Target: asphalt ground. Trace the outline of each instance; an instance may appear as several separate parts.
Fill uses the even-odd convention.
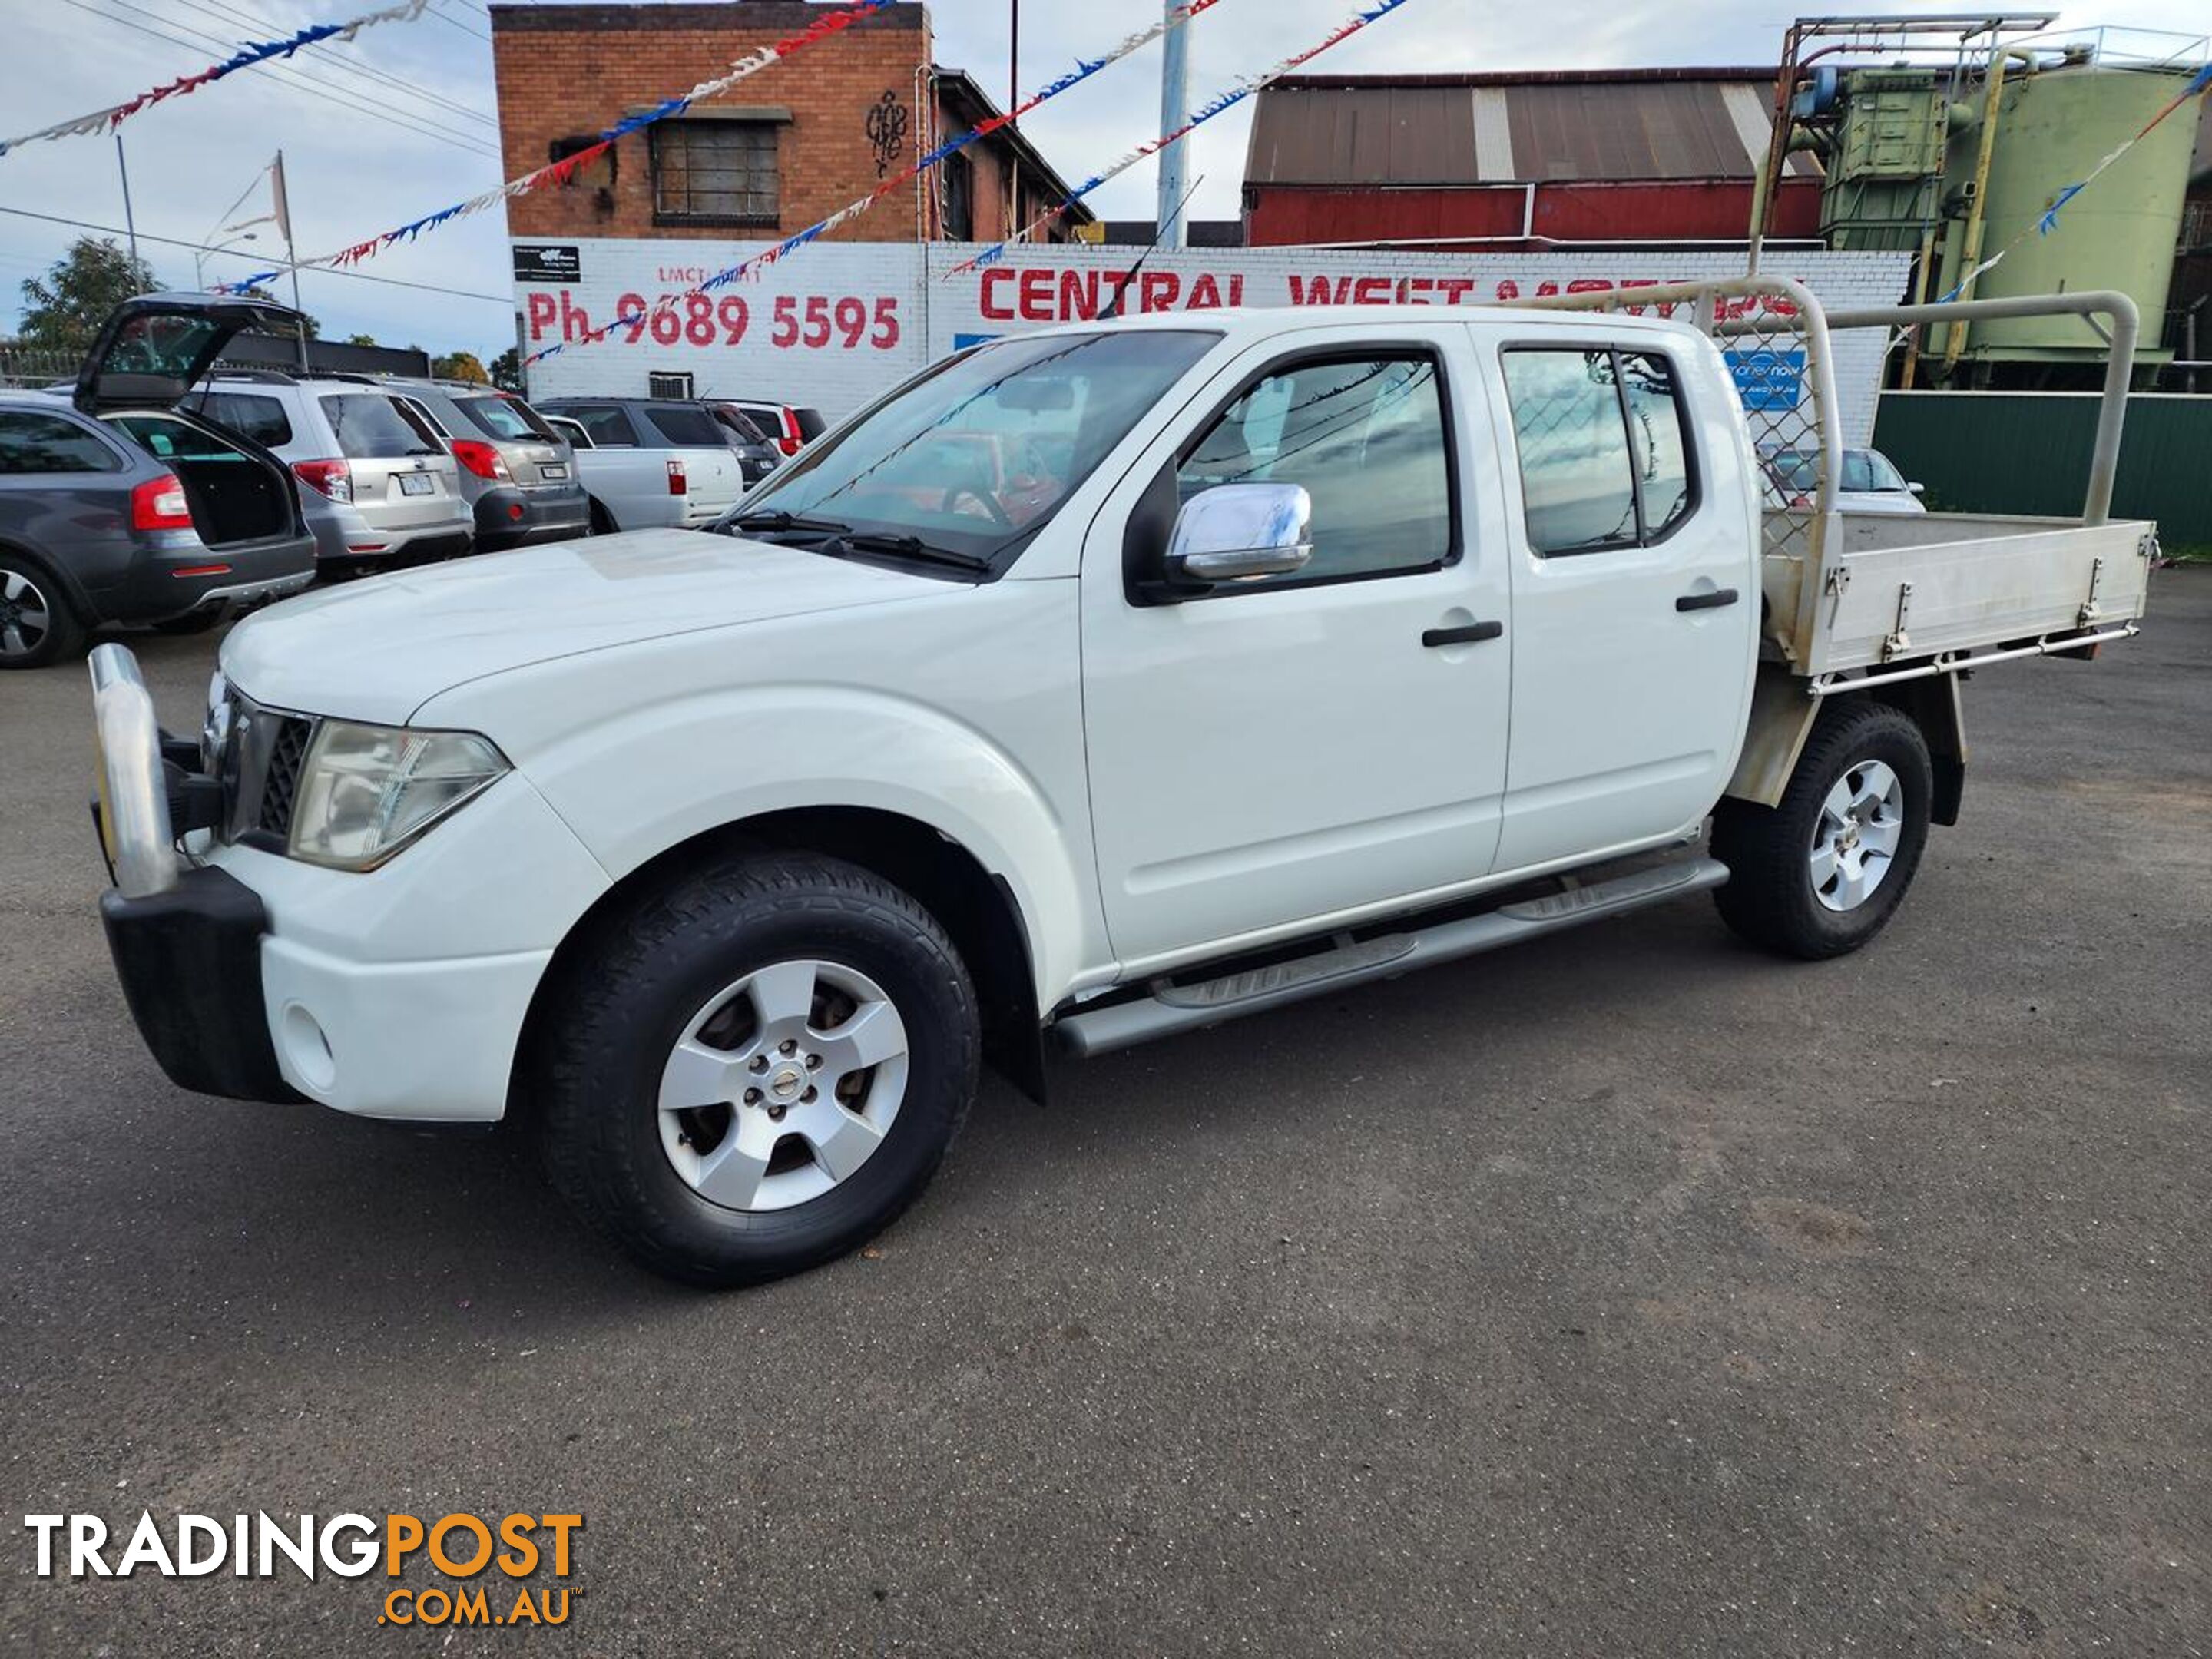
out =
[[[931,1194],[868,1255],[756,1292],[702,1296],[653,1280],[579,1231],[516,1147],[183,1095],[161,1078],[129,1024],[94,914],[103,880],[86,823],[89,714],[81,669],[0,677],[0,1649],[22,1654],[493,1652],[520,1643],[588,1654],[2198,1654],[2212,1645],[2212,1296],[2206,1254],[2212,1095],[2212,569],[2160,574],[2146,636],[2097,663],[2008,665],[1968,688],[1973,752],[1964,823],[1936,836],[1910,903],[1872,949],[1817,968],[1772,962],[1734,942],[1701,899],[1056,1073],[1047,1110],[994,1085]],[[37,1579],[24,1513],[97,1511],[126,1529],[140,1513],[579,1512],[568,1624],[530,1634],[379,1626],[385,1578]],[[168,723],[194,722],[214,641],[139,641]]]

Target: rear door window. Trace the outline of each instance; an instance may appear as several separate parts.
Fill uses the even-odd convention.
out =
[[[688,408],[654,408],[647,412],[647,417],[670,447],[691,448],[726,449],[731,447],[732,434],[705,410]]]
[[[258,465],[247,454],[228,443],[218,432],[164,413],[149,411],[122,414],[105,417],[130,434],[139,445],[161,459]]]
[[[88,473],[119,471],[120,459],[93,434],[65,417],[33,411],[0,410],[0,475]]]
[[[611,406],[573,405],[562,411],[584,428],[597,447],[633,447],[638,445],[639,438],[627,415],[620,408]]]
[[[1696,507],[1696,478],[1675,374],[1669,360],[1656,354],[1625,352],[1608,347],[1509,348],[1504,364],[1522,483],[1526,530],[1530,547],[1541,555],[1568,555],[1652,544],[1669,534]]]
[[[444,453],[434,434],[392,398],[382,393],[363,392],[325,395],[319,401],[336,434],[341,453],[351,459],[385,459]]]
[[[205,393],[193,406],[198,412],[236,434],[270,448],[279,448],[293,441],[293,429],[282,401],[270,395],[218,392]]]

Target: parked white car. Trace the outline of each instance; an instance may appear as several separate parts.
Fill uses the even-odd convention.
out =
[[[777,465],[773,452],[758,441],[740,451],[738,440],[699,403],[644,398],[605,398],[548,400],[538,411],[568,445],[588,497],[590,528],[598,534],[664,526],[696,529],[713,523]]]
[[[790,1273],[852,1249],[922,1190],[967,1112],[986,1060],[1041,1094],[1046,1039],[1078,1055],[1115,1049],[1707,889],[1738,933],[1804,959],[1854,951],[1882,928],[1911,884],[1931,822],[1955,822],[1965,769],[1953,672],[2002,655],[2092,651],[2142,611],[2146,526],[1964,520],[1911,539],[1824,513],[1779,528],[1808,550],[1762,555],[1759,471],[1720,350],[1686,325],[1642,318],[1414,307],[1212,313],[1043,331],[963,352],[817,441],[708,535],[664,529],[543,547],[305,598],[247,621],[226,640],[184,823],[167,817],[149,709],[119,647],[95,659],[112,868],[103,915],[139,1027],[172,1078],[191,1088],[392,1119],[531,1122],[565,1192],[657,1271],[720,1285]]]
[[[1923,486],[1908,481],[1882,452],[1869,448],[1845,448],[1843,452],[1834,506],[1843,513],[1923,515],[1927,510],[1920,498]],[[1817,477],[1820,457],[1802,449],[1782,449],[1767,455],[1775,485],[1784,495],[1794,497],[1809,494]]]

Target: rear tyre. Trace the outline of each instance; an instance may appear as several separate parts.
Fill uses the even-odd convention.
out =
[[[0,550],[0,669],[31,669],[82,654],[89,633],[58,584],[46,570],[20,556]]]
[[[617,528],[611,516],[601,503],[593,498],[590,502],[587,535],[605,535],[616,533]]]
[[[683,875],[607,929],[555,989],[543,1075],[543,1148],[552,1180],[572,1203],[648,1268],[675,1279],[714,1288],[752,1284],[801,1271],[848,1252],[890,1224],[926,1187],[963,1120],[978,1085],[980,1024],[969,977],[940,927],[913,898],[856,866],[798,854],[733,860]]]
[[[1723,920],[1741,938],[1779,953],[1807,960],[1826,959],[1856,951],[1882,929],[1902,901],[1921,861],[1930,820],[1932,769],[1924,738],[1910,718],[1887,705],[1847,700],[1829,705],[1820,716],[1780,803],[1772,808],[1728,799],[1716,811],[1711,842],[1712,855],[1729,868],[1732,878],[1713,895]]]

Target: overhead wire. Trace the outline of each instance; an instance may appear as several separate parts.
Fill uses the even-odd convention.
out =
[[[450,97],[421,82],[389,72],[360,59],[362,49],[357,41],[347,46],[343,64],[351,72],[435,106],[440,110],[495,129],[496,118],[454,102]],[[256,29],[277,30],[280,24],[219,0],[174,0],[202,15]],[[325,51],[340,43],[321,40],[310,50]],[[325,58],[335,65],[338,60]]]
[[[270,65],[256,65],[268,71],[275,85],[345,107],[427,138],[496,160],[499,153],[471,135],[418,125],[406,116],[351,100],[335,82],[325,82],[295,70],[284,74]],[[89,15],[195,52],[206,49],[204,46],[94,6],[85,0],[66,0],[68,3]],[[172,19],[160,19],[198,37],[200,41],[227,51],[228,44]],[[114,3],[158,19],[127,0],[112,0]]]
[[[303,266],[301,270],[309,275],[335,276],[495,303],[512,311],[514,297],[461,289],[441,285],[378,276],[353,270]],[[127,228],[0,204],[0,213],[117,236],[132,234]],[[135,233],[137,240],[207,253],[250,258],[254,256],[240,249],[216,246],[197,241],[160,236],[140,229]]]

